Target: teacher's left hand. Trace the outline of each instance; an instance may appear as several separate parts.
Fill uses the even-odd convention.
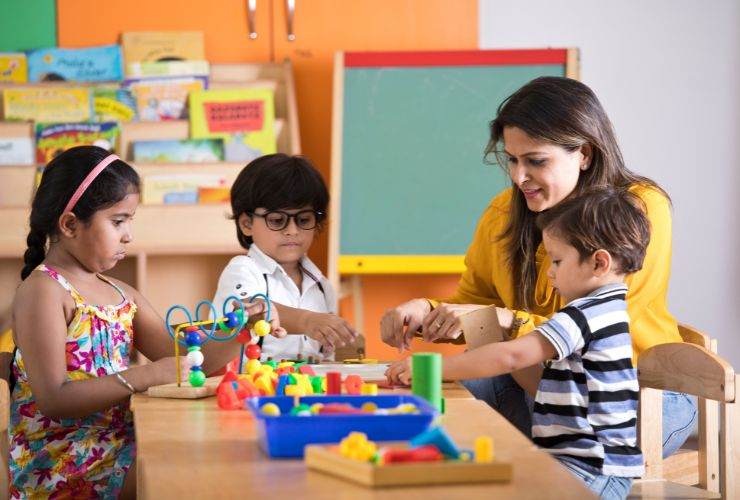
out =
[[[444,339],[456,339],[462,334],[462,325],[460,317],[470,312],[483,308],[488,306],[473,304],[456,304],[442,303],[426,315],[422,323],[422,335],[425,341],[429,342]]]

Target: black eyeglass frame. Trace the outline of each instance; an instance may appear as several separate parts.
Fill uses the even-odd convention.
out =
[[[293,214],[280,210],[269,210],[263,213],[247,212],[248,215],[263,218],[268,229],[275,231],[281,231],[288,227],[292,218],[298,228],[304,230],[312,230],[319,226],[322,221],[324,216],[324,212],[308,209],[310,210],[302,210]],[[284,225],[278,228],[271,227],[267,219],[268,215],[277,213],[286,217]],[[301,226],[298,221],[298,216],[311,212],[315,217],[315,224],[308,228]]]

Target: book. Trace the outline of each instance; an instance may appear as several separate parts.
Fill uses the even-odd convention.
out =
[[[3,111],[4,119],[9,120],[47,122],[78,122],[90,120],[91,115],[91,102],[90,91],[86,88],[39,87],[29,88],[10,88],[3,90]]]
[[[137,62],[148,62],[172,60],[196,60],[201,61],[206,60],[205,54],[203,33],[198,31],[171,31],[167,32],[125,32],[121,35],[124,58],[126,64]]]
[[[263,155],[276,152],[276,140],[274,132],[274,94],[271,89],[261,88],[242,88],[193,91],[190,95],[190,126],[192,138],[222,138],[224,142],[224,154],[226,161],[246,162]]]
[[[73,147],[83,145],[94,145],[102,147],[112,152],[116,150],[120,128],[117,122],[109,122],[95,123],[90,122],[86,123],[78,123],[36,124],[36,162],[45,164],[62,152]]]
[[[96,87],[92,89],[93,97],[93,113],[95,121],[111,121],[128,122],[136,119],[136,102],[130,89],[114,86],[112,87]]]
[[[208,204],[229,203],[230,199],[230,186],[210,187],[199,186],[198,191],[198,204]]]
[[[207,87],[207,80],[203,77],[185,77],[181,78],[172,78],[127,80],[125,84],[131,91],[136,103],[136,111],[140,121],[160,121],[187,118],[188,114],[188,97],[191,92],[201,90]]]
[[[24,83],[28,81],[28,71],[27,58],[24,53],[0,53],[0,82]]]
[[[27,165],[34,164],[33,143],[30,137],[0,137],[0,165]]]
[[[224,175],[202,173],[204,174],[173,174],[151,175],[144,176],[142,183],[142,203],[147,204],[193,204],[198,202],[198,192],[200,188],[209,187],[215,188],[228,187]]]
[[[133,143],[133,158],[135,162],[166,163],[202,163],[223,161],[224,157],[223,148],[223,141],[219,139],[194,139],[190,140],[173,140],[139,141]]]
[[[119,81],[123,78],[121,51],[119,45],[108,45],[104,46],[72,49],[58,48],[39,49],[31,51],[28,56],[28,64],[29,78],[30,82],[53,81],[77,81],[86,82],[109,81]]]
[[[126,74],[127,78],[169,77],[175,76],[208,76],[210,71],[209,62],[197,60],[181,61],[176,61],[134,62],[126,64]]]

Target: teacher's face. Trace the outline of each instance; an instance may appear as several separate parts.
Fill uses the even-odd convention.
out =
[[[589,159],[584,153],[584,148],[571,152],[560,146],[533,138],[517,127],[505,127],[503,133],[505,154],[507,158],[509,174],[513,182],[523,194],[529,209],[535,212],[539,212],[549,209],[565,199],[575,189],[580,173],[588,167]]]

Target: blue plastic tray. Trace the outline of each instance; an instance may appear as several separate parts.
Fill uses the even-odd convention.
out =
[[[246,406],[254,415],[257,421],[258,436],[262,449],[272,458],[303,457],[305,445],[312,444],[338,443],[352,431],[364,432],[370,440],[383,441],[394,441],[407,440],[426,430],[438,413],[426,400],[412,395],[381,395],[379,396],[308,396],[300,398],[300,402],[310,405],[314,403],[348,403],[358,408],[366,402],[373,402],[380,408],[393,408],[404,403],[414,403],[421,413],[415,414],[383,415],[331,415],[291,416],[287,414],[294,405],[293,398],[284,396],[250,398],[246,400]],[[260,413],[260,407],[269,402],[277,404],[282,414],[278,416],[265,416]]]

